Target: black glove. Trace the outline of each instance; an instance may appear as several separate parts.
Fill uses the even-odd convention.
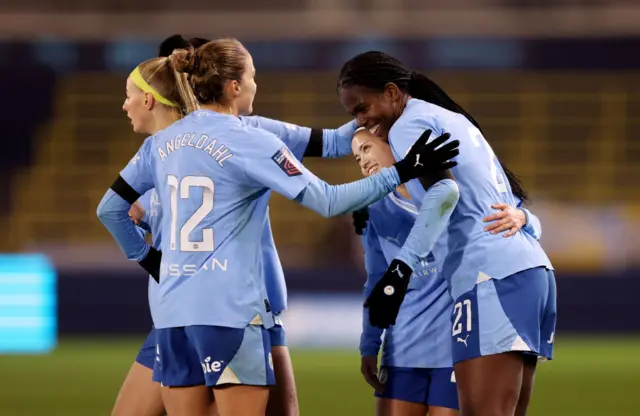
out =
[[[372,326],[385,329],[395,324],[400,307],[405,297],[411,276],[413,272],[411,268],[403,262],[395,258],[383,276],[374,288],[364,303],[364,307],[369,309],[369,319]]]
[[[459,154],[458,148],[460,143],[458,140],[454,140],[444,145],[441,145],[450,138],[450,133],[445,133],[427,144],[427,142],[433,131],[427,129],[420,137],[412,147],[404,159],[394,164],[400,177],[401,183],[404,183],[412,179],[443,171],[452,168],[458,163],[450,160]]]
[[[156,248],[151,247],[146,257],[137,263],[159,283],[159,278],[162,252],[155,249]]]
[[[357,235],[362,235],[364,231],[367,226],[367,222],[369,218],[368,209],[365,207],[352,213],[353,220],[353,224],[355,231]]]

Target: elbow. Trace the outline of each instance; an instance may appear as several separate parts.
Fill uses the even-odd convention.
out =
[[[332,211],[329,206],[325,206],[323,207],[317,211],[318,214],[325,218],[332,218],[336,216],[341,215],[341,213],[337,213]]]
[[[458,186],[455,180],[449,179],[445,179],[438,182],[445,187],[446,191],[444,197],[444,201],[449,204],[454,208],[457,204],[460,198],[460,191]]]
[[[105,201],[101,201],[97,208],[96,212],[97,216],[102,223],[105,223],[109,215],[109,211],[104,202]]]
[[[331,218],[331,213],[330,202],[323,200],[327,198],[318,198],[314,196],[313,192],[306,187],[294,200],[303,206],[309,209],[326,218]]]

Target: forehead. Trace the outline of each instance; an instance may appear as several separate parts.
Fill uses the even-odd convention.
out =
[[[249,72],[253,72],[255,70],[253,60],[251,54],[247,51],[245,49],[245,70]]]
[[[359,132],[353,139],[352,142],[352,150],[354,154],[359,153],[362,146],[368,143],[375,143],[379,139],[368,131],[368,130],[364,130]]]
[[[376,100],[379,94],[375,91],[368,88],[356,85],[356,86],[341,87],[339,90],[340,100],[343,105],[346,109],[351,111],[360,105],[364,105],[369,104]]]
[[[131,79],[132,78],[127,77],[126,84],[126,90],[130,92],[141,92],[141,91]]]

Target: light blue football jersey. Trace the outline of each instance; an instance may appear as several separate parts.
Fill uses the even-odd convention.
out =
[[[244,125],[239,118],[200,109],[147,139],[140,150],[121,173],[121,177],[138,194],[155,187],[163,208],[162,225],[162,260],[156,319],[157,328],[196,325],[214,325],[240,328],[258,320],[266,324],[271,315],[266,312],[266,291],[263,278],[263,260],[260,244],[267,219],[266,204],[260,204],[260,198],[272,189],[325,216],[335,216],[363,207],[381,198],[400,184],[395,168],[384,169],[372,177],[349,184],[330,186],[316,177],[299,164],[285,145],[271,133]],[[127,218],[128,203],[111,189],[103,199],[98,209],[99,216],[129,258],[138,261],[146,257],[148,249]]]
[[[384,337],[382,365],[401,367],[424,368],[443,368],[452,366],[450,335],[451,322],[450,317],[453,301],[448,291],[448,284],[438,272],[438,265],[433,255],[429,255],[413,273],[395,325],[386,330]],[[396,191],[369,207],[369,221],[362,237],[365,254],[365,263],[367,271],[367,281],[365,285],[366,298],[387,269],[404,243],[415,222],[418,211],[412,203],[404,198]],[[363,332],[361,338],[361,354],[366,355],[377,355],[383,330],[370,326],[366,307],[363,310]]]
[[[451,316],[453,305],[453,300],[448,291],[448,284],[438,270],[440,265],[431,253],[415,271],[411,278],[407,293],[397,318],[395,325],[386,330],[371,326],[368,317],[368,309],[363,308],[363,328],[360,345],[360,351],[363,356],[377,356],[381,345],[381,338],[384,332],[382,365],[415,368],[447,368],[452,366],[451,331]],[[413,203],[395,192],[384,199],[369,206],[369,221],[362,238],[365,254],[365,264],[367,272],[367,280],[365,284],[365,299],[384,274],[390,264],[399,252],[416,221],[418,212]],[[521,229],[537,239],[541,236],[541,221],[532,213],[524,209],[527,216],[527,224]],[[515,199],[520,208],[520,199]]]
[[[264,273],[265,283],[271,310],[277,314],[287,309],[287,291],[284,273],[274,241],[268,214],[262,242]],[[242,116],[241,120],[245,125],[263,129],[274,134],[287,145],[294,157],[301,161],[310,140],[311,128],[299,126],[293,124],[258,116]],[[323,129],[323,157],[337,157],[344,156],[350,153],[351,138],[356,128],[356,124],[352,121],[336,129]],[[152,233],[153,247],[159,249],[161,229],[159,225],[162,209],[156,190],[149,190],[139,200],[145,210],[145,216],[142,227]],[[149,301],[153,316],[156,301],[154,295],[157,284],[154,280],[150,279]],[[271,194],[270,190],[262,196],[260,203],[266,205],[268,211],[268,202]]]
[[[403,113],[390,130],[389,141],[396,161],[402,159],[421,134],[430,128],[434,138],[446,132],[450,133],[452,138],[460,141],[460,154],[455,159],[458,164],[452,171],[460,192],[460,197],[447,229],[440,237],[432,251],[437,259],[443,259],[440,271],[448,282],[454,299],[473,288],[477,281],[488,278],[502,279],[523,270],[540,266],[551,267],[550,261],[536,239],[522,230],[510,239],[484,232],[482,218],[492,213],[491,204],[501,202],[515,206],[517,202],[500,164],[491,147],[477,128],[465,116],[417,99],[410,99]],[[413,201],[421,201],[425,192],[418,180],[412,180],[406,185]]]

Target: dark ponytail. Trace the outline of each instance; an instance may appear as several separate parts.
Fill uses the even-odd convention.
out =
[[[449,96],[440,86],[424,74],[409,69],[400,61],[382,52],[372,51],[357,55],[345,63],[341,70],[338,82],[338,89],[357,85],[382,92],[388,83],[393,83],[401,90],[413,97],[463,115],[477,128],[482,131],[478,122]],[[524,202],[528,201],[528,195],[519,178],[502,164],[503,169],[514,195]]]
[[[467,112],[451,98],[446,93],[440,86],[424,74],[412,70],[408,93],[413,97],[437,105],[450,111],[464,115],[475,127],[482,131],[478,122]],[[507,168],[505,164],[500,162],[506,177],[511,187],[512,193],[520,199],[523,203],[528,202],[528,194],[518,176]]]
[[[527,191],[525,190],[521,180],[518,175],[508,169],[506,165],[502,162],[500,162],[501,166],[510,185],[512,193],[521,200],[523,204],[529,202],[529,196]]]
[[[424,74],[412,70],[411,76],[411,80],[408,93],[414,98],[429,102],[451,111],[464,115],[475,127],[481,130],[479,123],[468,113],[450,97],[446,93],[440,86]]]
[[[171,55],[175,49],[189,49],[190,47],[197,48],[204,44],[209,42],[209,40],[202,38],[195,37],[188,39],[183,38],[180,34],[176,34],[167,38],[160,44],[158,56],[161,57],[167,57]]]

